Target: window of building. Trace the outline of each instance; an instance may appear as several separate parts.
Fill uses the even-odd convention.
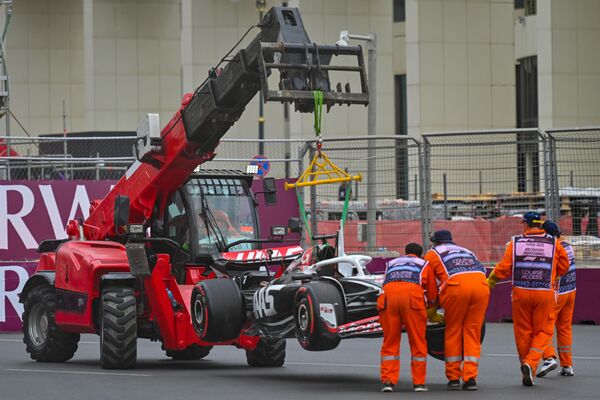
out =
[[[402,199],[408,200],[409,192],[409,179],[408,150],[407,146],[408,144],[406,140],[397,140],[395,152],[396,166],[396,197]],[[395,75],[395,131],[397,135],[407,135],[407,98],[406,75]]]
[[[405,0],[394,0],[393,3],[393,17],[394,17],[393,21],[396,22],[401,22],[405,21]]]
[[[516,66],[516,93],[517,115],[517,128],[537,128],[539,123],[538,112],[537,58],[537,56],[521,58]],[[537,135],[534,131],[533,133],[519,133],[517,137],[517,179],[518,185],[517,190],[520,192],[536,192],[540,190],[539,158],[538,139]]]
[[[525,14],[526,16],[535,15],[537,14],[537,0],[524,0],[524,4]]]
[[[515,9],[520,9],[524,8],[524,0],[514,0],[514,5]]]

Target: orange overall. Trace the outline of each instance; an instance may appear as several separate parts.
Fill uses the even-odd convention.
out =
[[[425,261],[413,255],[408,255],[389,261],[386,270],[386,276],[383,287],[384,292],[378,297],[377,308],[379,312],[379,321],[383,330],[384,337],[381,352],[380,374],[382,382],[389,382],[395,385],[399,379],[400,361],[400,340],[403,324],[407,332],[411,351],[411,370],[414,385],[424,385],[426,377],[426,361],[427,357],[426,326],[427,320],[425,298],[431,303],[435,302],[437,291],[436,282],[431,270]]]
[[[544,351],[552,336],[552,329],[555,317],[556,295],[553,285],[556,275],[562,276],[568,271],[569,264],[566,252],[561,243],[538,228],[527,228],[524,235],[514,237],[508,244],[504,255],[493,271],[497,278],[502,279],[513,276],[512,305],[513,326],[517,349],[521,364],[527,364],[535,371]]]
[[[437,245],[425,255],[425,260],[429,261],[434,271],[436,277],[440,282],[440,305],[444,308],[445,328],[445,349],[446,375],[449,381],[458,380],[462,377],[465,382],[477,378],[481,346],[481,331],[489,299],[489,291],[485,274],[485,269],[472,252],[464,248],[451,243]],[[461,372],[461,365],[464,361],[463,367]]]
[[[560,278],[558,290],[558,301],[555,309],[556,317],[555,327],[556,326],[558,352],[561,366],[572,366],[572,322],[576,293],[575,262],[573,249],[569,243],[562,241],[562,244],[568,256],[570,265],[567,273]],[[556,358],[556,353],[551,341],[542,354],[544,359],[552,358]],[[552,326],[551,330],[555,330]]]

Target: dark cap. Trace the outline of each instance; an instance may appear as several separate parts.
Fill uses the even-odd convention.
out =
[[[423,247],[418,244],[413,242],[406,245],[405,249],[405,253],[406,255],[411,254],[413,254],[419,257],[421,257],[423,252]]]
[[[557,224],[553,222],[548,220],[543,223],[542,228],[548,234],[555,237],[560,237],[561,232]]]
[[[434,233],[430,238],[431,242],[438,243],[451,243],[452,241],[452,235],[450,231],[446,230],[439,230],[434,232]]]
[[[523,221],[527,223],[527,225],[532,226],[536,224],[540,225],[544,222],[541,220],[541,216],[538,212],[530,211],[525,213],[523,217]]]

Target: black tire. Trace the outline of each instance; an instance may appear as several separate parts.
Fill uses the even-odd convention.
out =
[[[109,287],[104,289],[102,293],[100,337],[100,343],[101,365],[103,369],[130,369],[135,367],[137,358],[137,319],[136,300],[133,288],[123,287]]]
[[[196,344],[192,344],[187,348],[183,350],[178,351],[174,350],[166,350],[166,355],[174,360],[182,361],[187,360],[198,360],[203,358],[207,356],[210,352],[213,346],[200,346]]]
[[[248,365],[252,367],[282,367],[285,361],[286,351],[286,341],[283,339],[273,339],[261,338],[257,345],[256,349],[253,351],[246,350],[246,357]]]
[[[233,280],[224,278],[200,281],[195,287],[192,292],[191,301],[191,315],[194,328],[199,337],[203,340],[209,342],[229,341],[237,338],[241,331],[245,318],[245,309],[244,302],[241,291]]]
[[[426,337],[428,350],[428,354],[437,359],[444,361],[445,359],[444,341],[445,335],[445,324],[434,324],[432,325],[428,325],[426,331]],[[486,330],[486,326],[485,321],[482,326],[481,333],[481,342],[482,344],[484,339]]]
[[[294,312],[295,330],[296,337],[301,345],[305,350],[316,351],[322,351],[334,349],[338,345],[341,340],[337,333],[337,327],[345,323],[345,302],[341,293],[333,284],[324,282],[311,282],[299,288],[296,296]],[[323,312],[327,312],[329,319],[333,320],[333,316],[335,316],[335,321],[326,321],[323,317]],[[324,311],[323,307],[329,308]]]
[[[65,362],[73,357],[78,347],[78,343],[80,339],[80,335],[76,333],[62,332],[55,322],[55,311],[56,297],[54,287],[47,284],[43,284],[32,288],[27,294],[24,303],[24,311],[22,316],[24,337],[23,340],[26,346],[26,350],[30,355],[32,359],[41,362]]]

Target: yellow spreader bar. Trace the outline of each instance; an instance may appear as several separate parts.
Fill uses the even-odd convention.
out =
[[[316,153],[308,168],[306,169],[295,183],[289,183],[285,182],[284,186],[285,190],[292,188],[326,184],[348,182],[353,180],[360,181],[362,180],[362,175],[360,174],[352,176],[342,170],[337,166],[321,151]]]

